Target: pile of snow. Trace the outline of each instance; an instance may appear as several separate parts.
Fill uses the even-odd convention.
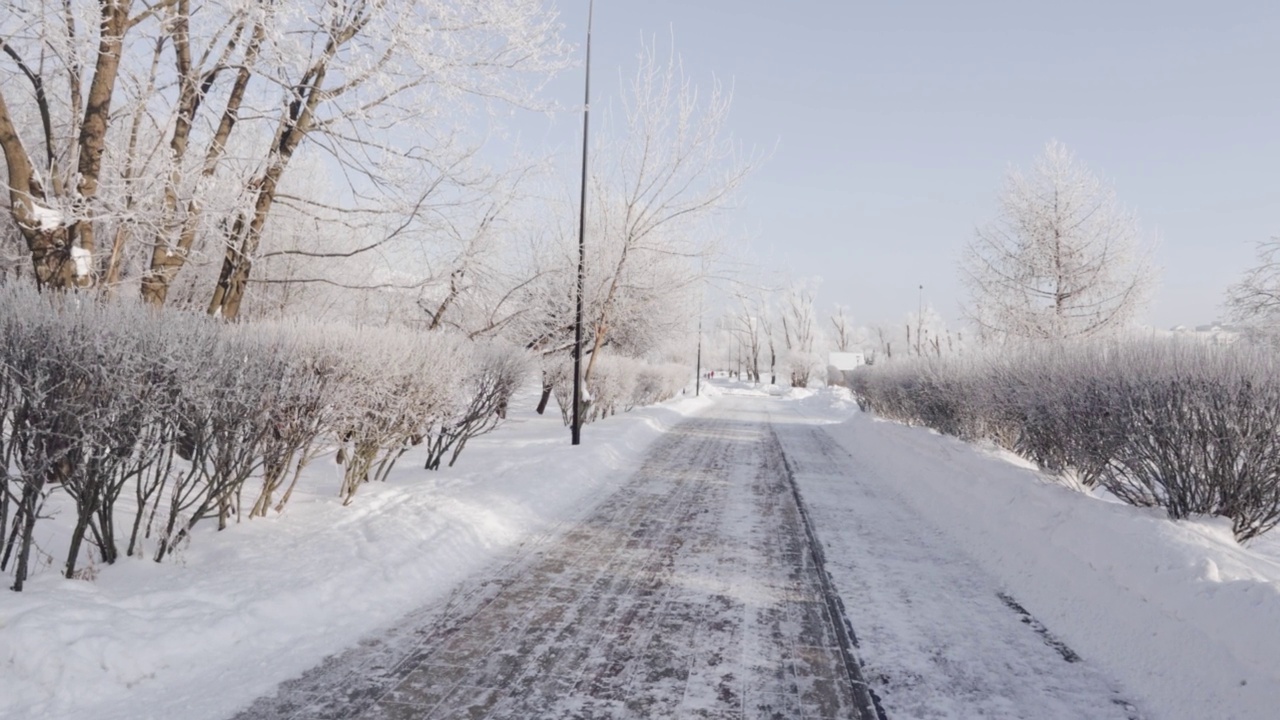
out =
[[[23,593],[0,591],[0,717],[62,719],[223,718],[296,675],[417,608],[443,598],[458,582],[507,556],[523,543],[538,541],[591,508],[624,481],[647,447],[673,424],[712,401],[690,397],[621,415],[585,427],[581,447],[569,446],[569,432],[554,413],[539,417],[531,411],[535,398],[523,397],[512,403],[511,419],[491,435],[473,440],[458,466],[436,472],[424,472],[420,455],[406,455],[386,483],[365,486],[353,506],[343,507],[337,495],[342,470],[329,459],[316,460],[282,516],[247,521],[218,534],[211,524],[198,526],[193,543],[165,565],[130,557],[98,569],[92,582],[63,580],[53,566],[38,570]],[[65,511],[50,526],[69,520]]]

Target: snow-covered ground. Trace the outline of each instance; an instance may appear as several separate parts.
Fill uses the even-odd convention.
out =
[[[1159,511],[1134,508],[1067,489],[1005,453],[857,413],[850,402],[823,394],[780,406],[778,416],[818,421],[846,452],[849,471],[838,477],[799,473],[799,479],[862,647],[870,680],[879,682],[890,716],[925,717],[1098,717],[1081,704],[1076,709],[1025,696],[1026,676],[1038,673],[1035,659],[1015,653],[1016,639],[1002,636],[993,617],[1009,599],[1024,608],[1058,640],[1113,682],[1115,703],[1132,702],[1138,716],[1157,718],[1280,718],[1280,538],[1265,537],[1244,548],[1233,540],[1229,523],[1212,518],[1172,523]],[[1073,681],[1065,663],[1054,693],[1070,700]]]
[[[351,507],[342,507],[337,497],[339,473],[331,458],[317,460],[282,516],[248,521],[218,534],[210,523],[198,527],[192,544],[164,564],[129,558],[100,569],[94,582],[65,581],[52,566],[41,569],[22,594],[0,590],[0,718],[114,720],[226,718],[258,696],[415,609],[445,596],[460,580],[503,559],[522,543],[534,541],[588,511],[626,479],[648,446],[673,424],[712,401],[704,396],[641,409],[583,428],[583,445],[573,449],[554,405],[543,418],[531,412],[535,397],[513,402],[512,419],[493,434],[472,441],[455,468],[427,473],[414,453],[405,456],[387,483],[364,486]]]
[[[1280,538],[1267,537],[1244,549],[1235,543],[1226,524],[1215,520],[1172,523],[1158,512],[1135,509],[1067,489],[1004,454],[862,415],[840,391],[764,392],[718,383],[773,418],[824,545],[829,565],[861,640],[863,657],[892,717],[1097,717],[1102,713],[1157,718],[1273,718],[1280,707]],[[571,448],[558,416],[536,417],[523,399],[509,424],[471,444],[456,468],[429,474],[409,454],[388,483],[365,486],[351,508],[338,504],[336,467],[321,460],[283,516],[246,522],[220,534],[202,525],[193,543],[164,565],[130,558],[99,570],[93,582],[62,580],[53,567],[43,568],[22,594],[0,591],[0,718],[80,719],[223,718],[329,655],[445,596],[464,578],[498,565],[523,543],[538,542],[586,513],[622,484],[663,430],[713,401],[704,397],[636,411],[584,429],[584,446]],[[1018,604],[1083,661],[1073,664],[1027,625],[1009,602]],[[821,426],[817,446],[801,442],[800,426]]]

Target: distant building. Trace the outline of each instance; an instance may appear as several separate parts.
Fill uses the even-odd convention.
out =
[[[861,352],[830,352],[828,356],[828,366],[836,369],[842,371],[852,370],[860,366],[865,364],[865,355]]]
[[[1193,339],[1211,345],[1229,345],[1237,341],[1242,336],[1242,331],[1236,327],[1216,322],[1210,324],[1200,325],[1192,329],[1184,325],[1180,325],[1170,329],[1166,334],[1178,337]]]

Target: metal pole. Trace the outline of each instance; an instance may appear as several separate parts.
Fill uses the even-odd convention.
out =
[[[701,364],[702,336],[702,319],[700,314],[698,328],[698,337],[697,352],[696,369],[695,396],[700,396]]]
[[[917,356],[921,356],[921,339],[923,327],[923,285],[919,285],[919,299],[917,320],[916,347]]]
[[[576,303],[572,429],[572,445],[579,445],[581,438],[581,420],[580,416],[581,404],[583,313],[583,299],[585,280],[585,223],[587,192],[589,109],[590,103],[590,66],[591,32],[593,16],[593,0],[589,0],[589,11],[587,28],[583,128],[582,175],[581,182],[579,232],[579,254],[576,284]]]

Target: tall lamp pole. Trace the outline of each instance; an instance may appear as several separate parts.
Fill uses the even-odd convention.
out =
[[[702,319],[700,310],[698,329],[698,333],[695,388],[695,396],[700,396],[700,391],[702,368],[701,364],[702,348]]]
[[[916,345],[916,352],[917,356],[922,356],[922,341],[923,319],[923,285],[919,285],[919,298],[917,320]]]
[[[587,192],[589,111],[590,101],[590,66],[591,32],[593,16],[593,0],[589,0],[586,49],[583,131],[582,172],[580,198],[579,239],[579,253],[576,283],[576,304],[574,358],[574,378],[572,424],[571,433],[573,446],[579,445],[581,440],[581,410],[583,311],[583,299],[585,280],[585,221]]]

